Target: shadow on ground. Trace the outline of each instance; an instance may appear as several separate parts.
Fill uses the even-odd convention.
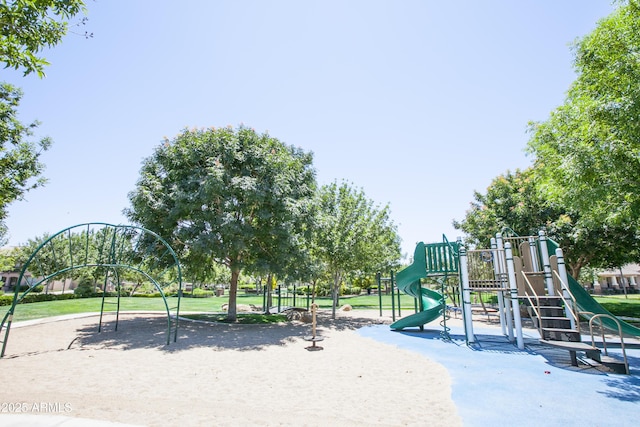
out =
[[[103,321],[101,333],[97,331],[99,325],[87,325],[77,329],[77,337],[69,348],[86,349],[102,349],[109,348],[118,349],[155,348],[168,352],[178,352],[192,348],[207,347],[214,349],[244,351],[259,351],[267,347],[282,345],[299,340],[311,334],[311,324],[297,321],[267,324],[251,324],[221,323],[180,320],[177,341],[171,336],[169,345],[166,345],[168,324],[166,317],[160,316],[120,317],[116,330],[115,318]],[[359,317],[355,314],[337,316],[335,320],[327,313],[319,313],[317,320],[317,334],[321,335],[330,330],[340,331],[357,329],[374,324],[381,324],[380,320],[363,317]]]

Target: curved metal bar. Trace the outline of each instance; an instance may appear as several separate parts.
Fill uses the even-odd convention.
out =
[[[161,283],[161,276],[169,270],[175,268],[175,279],[168,284],[178,283],[178,299],[175,316],[175,330],[174,341],[177,341],[177,334],[180,304],[180,299],[182,292],[182,274],[181,267],[176,254],[167,241],[153,231],[138,226],[128,225],[118,225],[101,222],[78,224],[64,229],[50,236],[35,249],[23,265],[15,288],[13,301],[9,309],[0,323],[0,333],[6,328],[0,352],[0,357],[4,356],[11,325],[17,304],[21,301],[36,287],[42,283],[54,277],[79,268],[90,267],[102,267],[116,271],[120,268],[131,269],[141,274],[151,282],[162,297],[167,314],[167,345],[170,341],[172,325],[171,310]],[[140,256],[138,250],[143,236],[149,236],[157,244],[165,249],[159,259],[155,259],[156,264],[169,253],[168,266],[155,278],[153,269],[149,266],[145,269],[145,260],[147,256],[155,258],[153,249],[148,250]],[[39,255],[51,257],[54,272],[42,275],[42,279],[32,281],[24,292],[20,294],[21,285],[28,269],[34,262],[43,270]],[[74,252],[82,248],[74,248],[73,239],[75,230],[82,230],[79,234],[85,234],[84,245],[84,262],[78,262],[82,257]],[[90,247],[92,242],[89,236],[95,232],[103,232],[102,242],[97,249],[97,259],[91,259]],[[59,258],[55,243],[59,240],[64,240],[66,235],[67,241]],[[137,254],[141,260],[136,267],[123,258]],[[127,242],[137,237],[139,238],[134,247],[128,249]],[[68,260],[64,258],[68,249]],[[100,311],[102,316],[104,304]]]

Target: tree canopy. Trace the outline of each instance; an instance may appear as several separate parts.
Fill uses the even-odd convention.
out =
[[[529,168],[523,171],[517,170],[513,173],[509,172],[494,179],[487,189],[486,193],[475,192],[474,200],[463,221],[454,221],[453,225],[467,234],[466,242],[485,248],[489,248],[490,238],[503,229],[508,228],[520,235],[537,235],[539,230],[544,229],[549,237],[556,241],[564,250],[565,258],[571,273],[575,277],[579,277],[581,269],[587,266],[598,268],[612,268],[633,260],[640,246],[638,231],[621,226],[585,224],[580,214],[546,198],[537,184],[535,168]]]
[[[525,171],[506,174],[495,179],[488,188],[486,194],[474,193],[475,200],[463,221],[454,222],[454,226],[468,233],[471,241],[486,243],[489,238],[506,225],[520,234],[531,234],[542,228],[565,249],[566,258],[575,278],[582,267],[609,268],[640,260],[640,121],[640,60],[640,6],[637,0],[619,1],[620,7],[609,16],[601,20],[593,31],[574,43],[576,79],[569,89],[564,103],[553,111],[547,121],[529,124],[530,138],[527,149],[534,159],[533,166]]]
[[[568,92],[565,103],[552,112],[547,122],[530,124],[531,136],[528,149],[534,156],[542,187],[549,198],[580,214],[584,223],[594,226],[606,225],[636,228],[640,222],[640,130],[640,60],[640,7],[637,0],[626,1],[613,13],[601,21],[593,31],[575,43],[575,68],[578,75]]]
[[[8,84],[0,83],[0,245],[6,239],[7,229],[5,222],[8,214],[7,209],[11,203],[24,197],[25,193],[44,184],[45,179],[40,176],[45,167],[40,158],[41,154],[49,148],[51,142],[47,137],[35,142],[29,141],[37,122],[27,125],[22,124],[17,117],[17,111],[22,94],[20,90]]]
[[[242,270],[281,272],[290,265],[290,259],[295,259],[304,247],[305,235],[313,221],[313,198],[316,190],[315,171],[312,166],[312,154],[285,144],[267,134],[259,134],[247,127],[241,126],[236,129],[230,128],[185,130],[172,140],[165,140],[143,164],[135,190],[128,195],[132,206],[124,212],[131,221],[156,232],[168,241],[192,272],[219,262],[231,270],[228,318],[236,320],[237,279]]]
[[[44,69],[49,63],[39,53],[45,48],[59,44],[68,31],[68,21],[82,11],[85,5],[83,0],[0,0],[0,62],[4,63],[5,67],[23,71],[25,75],[36,72],[40,77],[44,77]]]
[[[381,208],[373,204],[361,189],[354,189],[347,183],[338,184],[334,183],[320,187],[318,196],[319,202],[318,224],[313,237],[313,251],[315,256],[325,267],[325,271],[329,273],[332,279],[333,313],[334,317],[337,302],[339,285],[347,273],[353,272],[374,273],[397,265],[401,257],[400,240],[395,225],[390,218],[390,210],[388,205]]]
[[[44,77],[44,69],[48,62],[39,54],[44,48],[56,46],[68,31],[68,21],[84,9],[84,0],[0,0],[0,62],[5,64],[5,68],[21,70],[27,75],[35,72],[40,77]],[[40,162],[40,154],[49,148],[51,142],[47,137],[35,143],[28,140],[38,122],[25,125],[18,120],[18,108],[23,93],[16,86],[0,82],[0,244],[6,240],[7,230],[5,223],[8,205],[23,198],[25,193],[42,185],[46,180],[39,178],[45,166]]]

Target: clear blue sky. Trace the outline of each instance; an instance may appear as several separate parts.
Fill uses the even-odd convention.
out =
[[[51,65],[44,80],[2,69],[1,79],[22,87],[25,93],[20,111],[21,121],[40,120],[37,135],[52,137],[54,144],[43,158],[49,183],[11,206],[7,223],[12,245],[83,222],[128,223],[121,211],[129,205],[127,194],[134,189],[142,162],[165,137],[173,137],[185,128],[244,124],[313,153],[319,184],[347,180],[378,204],[389,204],[403,242],[403,252],[412,254],[416,241],[439,241],[443,233],[452,241],[460,234],[452,228],[452,219],[462,219],[476,190],[483,192],[492,179],[506,171],[526,167],[532,162],[525,154],[527,122],[543,120],[562,102],[574,75],[570,42],[588,33],[615,8],[609,0],[463,0],[459,1],[413,0],[324,0],[320,1],[210,0],[88,0],[88,24],[76,30],[94,32],[92,40],[69,34],[61,44],[45,54]]]

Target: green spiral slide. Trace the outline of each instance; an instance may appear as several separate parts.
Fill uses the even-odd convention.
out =
[[[445,300],[442,294],[430,289],[421,287],[420,279],[428,277],[436,273],[440,275],[441,265],[447,265],[447,256],[439,261],[446,261],[434,263],[433,260],[427,260],[426,253],[434,253],[433,248],[442,248],[447,251],[449,247],[439,244],[425,246],[423,242],[417,244],[414,254],[414,262],[409,266],[399,272],[396,277],[396,285],[399,290],[415,298],[419,298],[421,311],[400,319],[390,325],[391,329],[396,330],[400,330],[410,327],[420,327],[440,317],[443,313],[445,306]],[[439,266],[434,272],[433,267],[435,265]],[[427,263],[432,266],[429,269]],[[438,253],[442,253],[441,249]]]

